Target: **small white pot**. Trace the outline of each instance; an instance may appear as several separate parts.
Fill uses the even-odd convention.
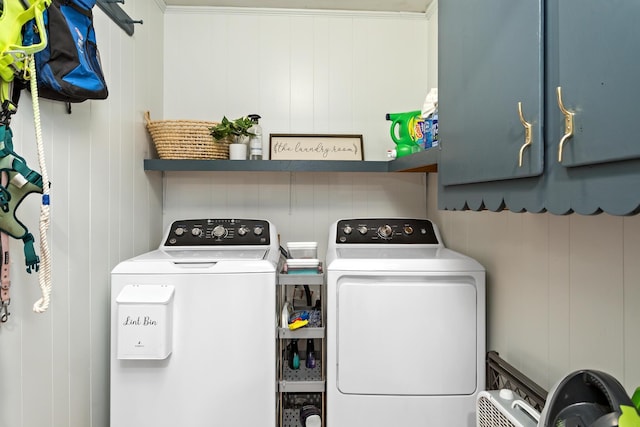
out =
[[[229,160],[247,160],[247,145],[243,143],[233,143],[229,145]]]

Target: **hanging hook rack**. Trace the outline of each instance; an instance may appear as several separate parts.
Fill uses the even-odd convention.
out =
[[[118,3],[124,4],[124,0],[97,0],[97,6],[121,28],[131,37],[134,33],[134,24],[143,24],[143,20],[134,20],[125,12],[121,8]]]

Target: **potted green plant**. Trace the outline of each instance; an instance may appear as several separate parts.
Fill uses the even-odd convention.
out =
[[[246,116],[241,117],[234,120],[230,120],[225,116],[219,124],[209,128],[213,138],[220,141],[229,140],[229,138],[236,140],[235,142],[241,142],[254,134],[248,131],[254,124],[250,118]]]
[[[209,128],[211,136],[217,141],[229,143],[229,158],[232,160],[246,160],[247,147],[250,136],[255,135],[248,130],[255,124],[249,117],[245,116],[230,121],[225,115],[220,123]]]

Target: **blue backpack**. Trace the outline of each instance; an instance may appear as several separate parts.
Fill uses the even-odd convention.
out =
[[[45,24],[47,32],[48,44],[45,49],[35,54],[38,91],[40,97],[72,103],[82,102],[88,99],[107,99],[108,91],[103,73],[93,25],[93,17],[92,10],[97,0],[53,0],[45,13]]]

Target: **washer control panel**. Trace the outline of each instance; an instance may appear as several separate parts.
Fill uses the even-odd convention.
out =
[[[270,235],[269,222],[264,220],[238,219],[200,219],[196,220],[182,220],[173,222],[165,239],[164,246],[172,247],[189,246],[227,246],[250,245],[270,245]]]
[[[336,239],[336,243],[345,244],[439,244],[433,225],[430,220],[416,219],[380,218],[357,219],[341,220],[337,222]]]

